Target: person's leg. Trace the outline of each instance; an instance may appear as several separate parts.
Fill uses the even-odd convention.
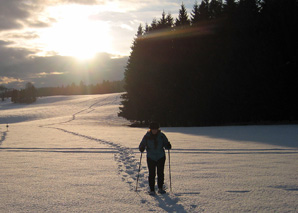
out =
[[[158,188],[161,189],[163,188],[164,180],[164,169],[166,157],[164,157],[160,159],[157,162],[157,167],[158,183]]]
[[[155,185],[155,181],[156,171],[156,166],[157,162],[152,160],[149,158],[147,158],[147,164],[149,172],[149,176],[148,178],[150,190],[152,191],[156,190],[154,189]]]

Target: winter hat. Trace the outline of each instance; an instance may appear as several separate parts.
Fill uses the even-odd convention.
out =
[[[149,126],[149,127],[151,130],[154,129],[159,129],[160,127],[159,123],[155,122],[151,122]]]

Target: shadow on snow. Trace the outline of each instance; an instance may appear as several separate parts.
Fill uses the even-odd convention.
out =
[[[297,142],[298,134],[298,125],[257,125],[255,126],[231,126],[209,127],[179,127],[163,128],[165,132],[179,133],[184,134],[206,137],[220,139],[224,139],[236,141],[254,142],[281,146],[298,148],[298,140]]]

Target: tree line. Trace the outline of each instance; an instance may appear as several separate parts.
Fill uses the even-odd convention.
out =
[[[47,87],[37,88],[30,82],[27,83],[24,89],[19,90],[15,89],[10,90],[3,86],[0,86],[0,93],[3,102],[5,98],[11,97],[11,101],[15,103],[25,103],[29,104],[35,102],[38,97],[46,96],[65,95],[80,95],[99,94],[116,93],[120,92],[124,92],[124,80],[118,81],[114,81],[104,80],[102,83],[87,85],[82,81],[77,86],[74,82],[70,85],[58,87]]]
[[[171,14],[163,12],[160,19],[154,18],[151,24],[140,25],[133,43],[131,53],[125,71],[125,87],[126,93],[122,96],[123,100],[118,116],[140,123],[147,123],[153,120],[160,122],[163,126],[190,126],[238,124],[287,121],[286,122],[298,121],[296,94],[298,90],[297,78],[297,54],[298,4],[296,0],[226,0],[223,4],[222,0],[203,0],[199,5],[196,1],[189,16],[183,3],[175,20]]]
[[[39,97],[43,96],[64,95],[80,95],[99,94],[116,93],[120,92],[124,92],[124,82],[123,80],[119,81],[113,81],[105,80],[101,83],[97,83],[96,85],[92,84],[90,85],[86,85],[82,80],[78,85],[74,83],[70,85],[58,87],[46,87],[37,89],[37,93]]]
[[[37,98],[37,92],[35,87],[32,83],[28,82],[25,87],[25,89],[17,90],[16,89],[12,90],[11,95],[11,101],[14,103],[24,103],[29,104],[35,102]]]
[[[0,96],[2,101],[6,100],[4,99],[8,97],[7,94],[8,96],[8,90],[5,86],[1,85],[0,86]]]

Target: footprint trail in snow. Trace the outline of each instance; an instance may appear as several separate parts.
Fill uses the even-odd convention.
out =
[[[93,108],[98,104],[103,101],[103,99],[92,104],[87,108],[79,111],[73,114],[70,119],[64,122],[56,123],[41,126],[39,127],[52,128],[70,134],[100,143],[109,146],[116,151],[114,158],[118,166],[118,173],[123,181],[129,185],[131,191],[135,191],[139,166],[139,159],[136,159],[134,151],[130,148],[121,145],[113,142],[93,137],[76,132],[67,130],[60,127],[56,127],[54,126],[69,123],[77,119],[77,115],[84,113],[89,113],[89,112],[97,109]],[[152,206],[157,206],[161,208],[165,211],[177,212],[186,212],[182,204],[178,204],[179,198],[172,193],[163,195],[158,195],[154,197],[147,195],[148,185],[148,180],[147,182],[148,173],[146,165],[146,160],[144,156],[143,156],[141,168],[141,171],[139,175],[138,190],[136,193],[141,199],[141,203],[147,205],[148,207]],[[106,104],[98,106],[98,107],[106,105],[110,103],[104,103]],[[119,100],[112,100],[113,103]]]

